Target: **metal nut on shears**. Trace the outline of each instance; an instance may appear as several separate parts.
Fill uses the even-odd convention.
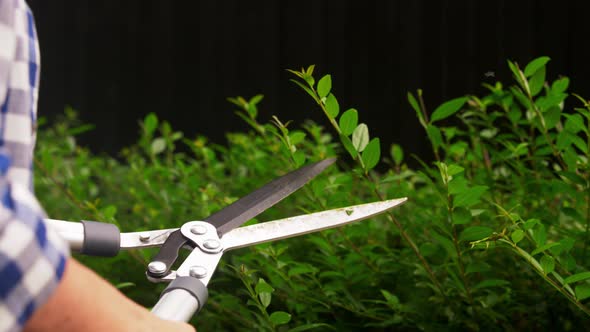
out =
[[[167,270],[167,266],[164,262],[158,261],[153,261],[149,263],[148,268],[149,272],[150,272],[155,275],[161,275],[165,274]]]
[[[189,269],[189,274],[191,277],[198,278],[203,278],[208,275],[207,274],[208,272],[206,267],[202,266],[194,266]]]
[[[217,229],[209,223],[202,221],[192,221],[184,224],[181,228],[181,233],[195,245],[200,248],[203,252],[212,254],[221,252],[223,248],[221,241],[217,233]]]
[[[215,239],[209,239],[204,242],[203,241],[203,245],[206,249],[215,250],[221,246],[219,245],[221,245],[219,241]]]
[[[196,235],[203,235],[207,233],[207,227],[206,227],[203,225],[195,225],[191,227],[191,233],[195,234]]]

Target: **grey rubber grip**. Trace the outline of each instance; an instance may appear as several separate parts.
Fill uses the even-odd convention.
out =
[[[89,221],[81,221],[84,227],[84,240],[81,251],[82,254],[96,256],[109,257],[116,256],[120,249],[120,232],[117,226],[112,224]]]
[[[206,302],[208,298],[208,292],[207,288],[199,279],[192,277],[177,277],[165,288],[161,295],[162,296],[167,293],[175,289],[182,289],[188,292],[197,299],[198,303],[198,307],[197,312],[201,310]]]

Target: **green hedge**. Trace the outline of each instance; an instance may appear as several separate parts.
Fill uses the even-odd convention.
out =
[[[276,117],[269,123],[259,123],[257,111],[263,96],[229,98],[251,130],[227,134],[227,145],[210,144],[205,137],[187,138],[151,113],[141,122],[138,143],[123,150],[116,158],[95,154],[76,144],[76,135],[92,128],[80,123],[71,109],[52,126],[41,126],[36,155],[36,192],[51,218],[71,220],[90,219],[116,223],[123,232],[176,227],[187,221],[202,219],[272,179],[306,163],[337,155],[340,161],[302,189],[249,223],[390,198],[409,196],[409,202],[388,214],[338,229],[226,253],[210,284],[210,302],[193,321],[200,331],[264,331],[509,330],[567,330],[589,328],[587,300],[590,295],[588,252],[590,217],[590,105],[582,97],[566,92],[570,81],[564,77],[546,83],[547,56],[533,60],[523,70],[510,61],[514,84],[488,86],[481,96],[463,96],[446,102],[429,112],[423,103],[421,90],[407,98],[431,142],[436,163],[426,163],[414,157],[421,166],[415,169],[407,166],[403,148],[369,136],[369,129],[362,121],[362,111],[341,108],[335,95],[330,74],[315,80],[313,66],[294,72],[293,81],[317,102],[317,110],[325,114],[326,123],[289,123]],[[78,257],[136,301],[148,307],[154,304],[163,286],[147,282],[143,273],[155,250],[125,252],[112,259]]]

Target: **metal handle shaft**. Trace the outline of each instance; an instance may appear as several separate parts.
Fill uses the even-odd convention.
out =
[[[50,219],[45,219],[45,224],[56,232],[67,242],[69,246],[72,251],[80,252],[83,246],[84,242],[84,227],[82,223],[78,222],[72,222],[60,220]]]
[[[161,318],[167,320],[188,322],[204,305],[208,297],[208,292],[206,287],[201,281],[196,278],[190,277],[178,277],[166,288],[156,305],[152,309],[152,313]]]
[[[164,294],[153,308],[152,311],[155,315],[163,319],[174,321],[179,321],[188,322],[199,308],[199,301],[189,292],[183,289],[176,289]]]

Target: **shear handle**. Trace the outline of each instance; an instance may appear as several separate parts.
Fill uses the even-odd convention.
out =
[[[192,277],[178,277],[165,289],[157,304],[152,309],[152,313],[161,318],[167,320],[188,322],[204,305],[208,297],[207,287],[199,279]]]
[[[117,255],[120,249],[121,243],[120,244],[121,234],[117,226],[111,224],[91,221],[73,222],[51,219],[45,219],[46,224],[57,232],[68,244],[71,250],[79,252],[86,255],[108,257],[112,257]]]

